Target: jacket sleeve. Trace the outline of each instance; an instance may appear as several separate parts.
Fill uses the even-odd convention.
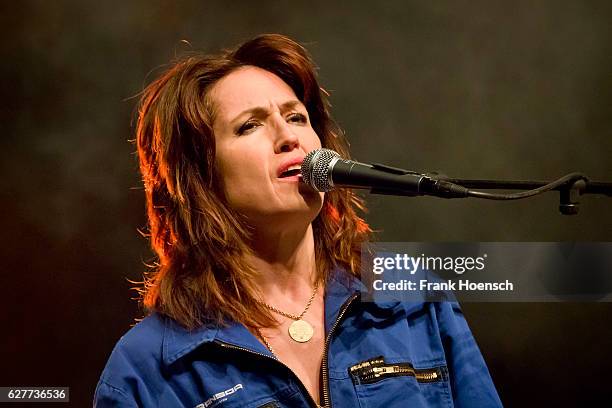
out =
[[[136,408],[138,405],[130,398],[128,394],[118,388],[114,387],[102,380],[100,380],[96,388],[93,406],[95,408],[108,408],[113,407],[124,408]]]
[[[484,360],[457,302],[440,302],[435,304],[440,334],[446,357],[449,373],[452,395],[455,406],[459,408],[468,407],[472,408],[481,407],[503,407]]]

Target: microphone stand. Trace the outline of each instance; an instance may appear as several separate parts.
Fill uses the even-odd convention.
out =
[[[581,178],[576,180],[572,180],[562,185],[553,188],[547,191],[559,191],[559,211],[564,215],[574,215],[579,213],[579,196],[587,194],[597,194],[606,195],[612,198],[612,183],[591,181],[585,178]],[[546,186],[549,183],[540,181],[518,181],[512,180],[506,181],[471,179],[459,179],[443,178],[448,182],[462,186],[471,189],[476,189],[480,190],[485,189],[516,190],[531,190]]]
[[[433,173],[421,174],[411,171],[388,166],[376,163],[372,165],[373,168],[398,175],[423,176],[419,184],[419,192],[390,189],[372,188],[369,193],[376,194],[413,196],[426,195],[432,195],[445,198],[463,198],[472,197],[496,200],[513,200],[526,198],[540,194],[547,191],[559,191],[559,211],[564,215],[574,215],[579,213],[579,196],[586,194],[599,194],[612,197],[612,182],[598,182],[589,180],[587,176],[581,173],[571,173],[552,182],[533,181],[470,179],[460,179],[450,178],[443,174]],[[505,190],[525,190],[522,192],[510,194],[490,193],[479,191],[472,189]]]

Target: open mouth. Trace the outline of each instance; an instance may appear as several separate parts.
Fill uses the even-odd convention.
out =
[[[291,169],[290,167],[290,169],[283,171],[278,178],[282,178],[289,177],[297,176],[302,173],[301,172],[299,168],[295,169]]]

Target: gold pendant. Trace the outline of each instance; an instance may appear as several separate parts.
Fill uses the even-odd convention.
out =
[[[302,343],[307,342],[313,337],[314,330],[311,324],[305,321],[300,319],[295,321],[290,325],[288,330],[290,336],[294,341]]]

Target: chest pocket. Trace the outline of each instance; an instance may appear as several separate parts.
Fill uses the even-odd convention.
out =
[[[270,401],[272,402],[269,402],[259,406],[258,408],[281,408],[281,407],[278,402],[274,401]]]
[[[383,407],[387,408],[402,407],[453,407],[450,390],[447,367],[443,365],[423,368],[415,368],[409,361],[398,361],[388,362],[382,357],[377,357],[352,366],[348,370],[356,392],[359,403],[361,408]]]

